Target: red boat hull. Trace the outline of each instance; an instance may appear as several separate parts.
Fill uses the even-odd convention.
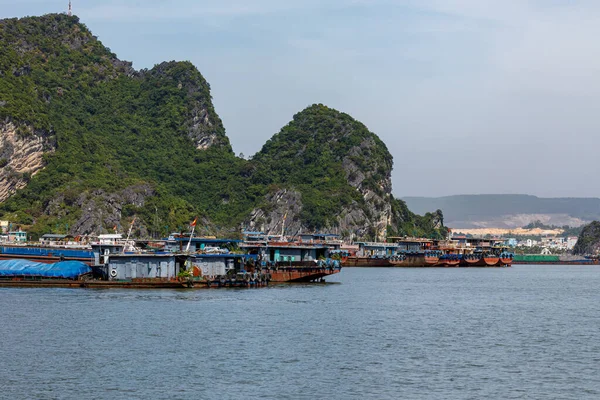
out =
[[[461,262],[461,260],[459,259],[456,259],[452,260],[442,260],[444,261],[440,262],[440,266],[447,267],[459,267]]]
[[[487,256],[488,257],[483,257],[483,261],[485,264],[485,266],[495,266],[499,263],[500,259],[499,257],[495,257]]]
[[[504,266],[510,266],[512,263],[512,258],[500,258],[500,264]]]

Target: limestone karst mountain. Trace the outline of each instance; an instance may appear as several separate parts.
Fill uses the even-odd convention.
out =
[[[125,227],[137,215],[136,235],[160,237],[169,231],[184,230],[195,216],[201,217],[198,232],[232,236],[245,227],[254,227],[272,232],[279,231],[285,218],[288,233],[303,231],[334,231],[352,238],[382,238],[385,233],[400,234],[441,235],[443,231],[441,212],[416,216],[391,195],[392,158],[383,142],[363,125],[349,116],[322,105],[314,105],[299,113],[249,161],[234,156],[222,122],[212,104],[209,84],[190,62],[164,62],[150,69],[137,71],[110,51],[74,16],[52,14],[39,17],[0,20],[0,202],[0,217],[27,227],[33,236],[53,231],[75,234],[100,233],[116,226]]]

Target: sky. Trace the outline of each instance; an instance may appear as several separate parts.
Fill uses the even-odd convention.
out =
[[[252,156],[300,110],[319,102],[351,115],[379,136],[394,157],[393,192],[396,196],[436,196],[489,193],[522,193],[548,197],[600,197],[598,152],[600,148],[600,30],[600,2],[595,0],[126,0],[73,0],[73,12],[121,59],[132,61],[135,68],[150,68],[161,61],[188,60],[195,64],[211,85],[213,101],[236,153]],[[0,19],[65,11],[69,0],[0,0]]]

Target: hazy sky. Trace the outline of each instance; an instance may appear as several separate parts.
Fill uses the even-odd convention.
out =
[[[312,103],[322,103],[353,115],[383,139],[394,157],[393,185],[396,196],[415,195],[435,196],[468,193],[524,193],[545,196],[600,196],[600,131],[600,0],[236,0],[121,0],[73,0],[74,13],[120,58],[134,62],[135,68],[148,68],[164,60],[191,60],[210,82],[216,110],[221,117],[236,153],[253,154],[296,113]],[[69,0],[0,0],[0,17],[12,17],[65,11]]]

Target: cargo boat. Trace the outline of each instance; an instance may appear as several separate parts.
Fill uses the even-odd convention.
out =
[[[0,261],[0,287],[50,287],[93,288],[168,288],[172,289],[224,287],[253,287],[266,286],[269,282],[267,274],[249,274],[241,268],[241,255],[212,255],[204,254],[190,255],[163,253],[122,253],[102,256],[106,264],[91,266],[79,261],[63,261],[51,264],[25,260],[12,260]]]
[[[517,264],[560,265],[600,265],[600,258],[592,257],[569,255],[550,255],[534,254],[515,254],[512,263]]]
[[[440,261],[441,252],[434,250],[426,250],[428,251],[416,252],[402,252],[388,258],[391,267],[434,267],[438,265]]]
[[[342,267],[342,259],[346,258],[339,252],[342,242],[334,235],[302,235],[289,239],[284,236],[267,235],[261,232],[244,232],[244,240],[238,245],[245,253],[247,270],[254,272],[268,273],[271,282],[321,282],[327,276],[339,273]]]
[[[186,283],[176,279],[135,279],[128,281],[110,281],[94,277],[93,269],[88,265],[80,261],[60,261],[56,263],[44,263],[19,259],[0,261],[0,287],[58,287],[81,288],[108,288],[112,287],[127,288],[181,288],[186,287]]]
[[[343,266],[366,267],[421,267],[434,266],[438,263],[441,252],[432,250],[433,242],[432,240],[416,238],[390,238],[392,242],[358,242],[358,251],[350,255],[343,262]]]
[[[349,255],[344,263],[343,261],[343,266],[350,267],[390,267],[395,266],[393,263],[391,258],[387,256],[372,256],[364,257]]]

